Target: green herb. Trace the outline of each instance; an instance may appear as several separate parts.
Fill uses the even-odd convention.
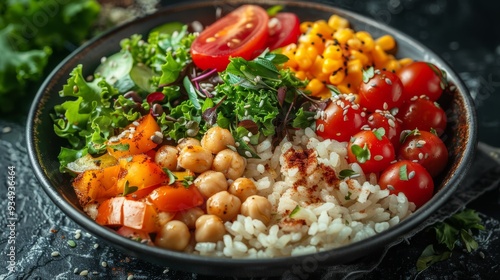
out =
[[[289,215],[290,218],[293,218],[300,210],[301,209],[299,205],[296,205],[296,206],[291,212]]]
[[[343,179],[353,176],[358,174],[354,171],[350,169],[344,169],[339,172],[339,179]]]
[[[110,147],[115,151],[128,151],[129,149],[129,144],[125,143],[126,144],[119,144],[111,145],[107,145]]]
[[[284,8],[283,7],[282,5],[276,5],[271,7],[266,10],[269,17],[273,17]]]
[[[362,78],[364,83],[368,83],[369,80],[374,77],[375,74],[374,69],[373,67],[370,67],[362,72],[363,76]]]
[[[190,80],[186,75],[183,80],[183,84],[188,94],[189,99],[193,105],[196,110],[201,110],[201,106],[198,100],[198,93],[197,91],[192,84]]]
[[[373,131],[373,132],[375,136],[379,141],[383,139],[382,138],[385,134],[385,129],[382,127],[381,127],[377,129]]]
[[[345,200],[350,200],[351,198],[352,193],[349,191],[348,192],[346,196],[345,195]]]
[[[356,157],[357,161],[360,163],[364,163],[368,160],[370,160],[371,156],[370,150],[368,148],[366,144],[365,144],[363,148],[356,144],[355,144],[351,146],[351,150]]]
[[[400,167],[399,172],[399,176],[400,180],[404,181],[408,181],[407,165],[405,164],[404,164]]]
[[[138,187],[136,186],[129,186],[129,182],[127,181],[126,180],[124,188],[123,195],[124,196],[131,194],[137,191],[138,189]]]
[[[186,176],[183,178],[182,185],[186,188],[188,188],[193,184],[194,178],[195,180],[194,176]]]
[[[447,259],[451,256],[456,246],[460,244],[470,253],[478,248],[478,244],[472,234],[472,230],[484,230],[485,228],[481,223],[481,219],[475,211],[470,209],[466,209],[455,214],[443,222],[438,222],[432,227],[435,231],[437,244],[431,244],[426,247],[417,261],[416,265],[419,272],[424,270],[433,264]]]
[[[171,185],[178,179],[177,176],[176,176],[167,168],[163,168],[164,173],[168,175],[169,181],[168,180],[168,185]]]

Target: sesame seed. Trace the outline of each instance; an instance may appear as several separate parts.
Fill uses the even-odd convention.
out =
[[[244,108],[246,109],[251,107],[251,104],[248,104],[244,105]]]
[[[52,257],[55,257],[60,256],[60,253],[57,251],[53,251],[51,254]]]
[[[424,156],[423,153],[419,153],[418,156],[419,159],[422,160]]]
[[[238,143],[237,141],[235,144],[236,147],[239,147],[240,145],[239,141]]]
[[[370,115],[368,119],[369,121],[373,121],[374,117],[373,115]]]
[[[102,57],[100,61],[102,62],[100,63],[102,63],[106,62],[107,58],[106,57]]]
[[[80,272],[79,275],[82,276],[87,276],[88,274],[88,270],[84,270]]]
[[[107,267],[108,263],[107,265],[107,262],[103,261],[102,263],[101,261],[101,266],[103,267]]]
[[[98,245],[97,243],[93,245],[93,248],[96,249],[99,247],[99,243]]]
[[[391,85],[392,85],[392,81],[388,78],[385,79],[386,84]]]
[[[395,114],[396,116],[399,111],[399,108],[395,108],[397,107],[393,108],[392,108],[390,112],[394,117]]]
[[[135,126],[139,126],[141,124],[137,121],[135,121],[131,123]]]
[[[324,132],[324,126],[325,125],[321,124],[319,126],[318,124],[317,130],[321,132]]]
[[[387,189],[391,190],[389,191],[393,191],[396,189],[391,185],[387,185]]]
[[[250,151],[245,151],[245,155],[248,157],[252,157],[252,155]]]
[[[424,157],[426,160],[429,156],[429,154],[427,152]]]
[[[380,161],[384,159],[385,158],[381,155],[378,155],[374,156],[374,158],[375,161]]]
[[[366,113],[364,112],[362,112],[359,114],[363,117],[367,116],[366,115]]]
[[[384,110],[388,110],[388,105],[385,101],[383,104],[383,108]]]
[[[390,127],[395,127],[395,123],[393,119],[388,119],[388,123]]]
[[[8,126],[2,128],[2,133],[6,134],[7,133],[11,132],[12,130],[12,128]]]
[[[348,115],[344,115],[343,120],[346,122],[350,119],[346,116]]]
[[[418,96],[414,96],[409,100],[414,101],[418,99]]]
[[[393,164],[397,162],[397,161],[398,160],[394,160],[389,163]]]
[[[245,110],[244,113],[245,116],[248,116],[248,110]]]
[[[159,131],[155,131],[154,135],[158,137],[163,138],[163,134]]]
[[[415,171],[411,171],[408,175],[408,178],[411,179],[415,176],[416,172]]]
[[[73,271],[74,274],[77,274],[78,272],[78,268],[75,268]]]
[[[259,103],[259,107],[262,107],[264,104],[264,100],[262,99]]]
[[[210,38],[207,38],[205,42],[208,43],[213,42],[217,39],[213,37],[208,37]]]

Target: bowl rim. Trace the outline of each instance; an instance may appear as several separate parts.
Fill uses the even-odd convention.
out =
[[[473,159],[477,138],[476,114],[471,95],[460,78],[448,64],[439,56],[421,43],[402,32],[392,27],[366,16],[325,3],[294,1],[288,1],[286,5],[298,6],[310,9],[316,9],[327,10],[360,22],[390,34],[398,34],[398,40],[404,40],[419,48],[446,70],[449,78],[453,78],[454,82],[466,106],[469,123],[468,138],[457,168],[456,172],[446,184],[446,189],[442,195],[436,195],[427,203],[427,207],[420,208],[396,226],[387,231],[351,244],[317,253],[303,255],[260,259],[236,259],[204,256],[167,250],[155,247],[147,246],[120,236],[110,229],[99,225],[80,210],[75,208],[61,196],[56,186],[52,185],[49,177],[40,163],[43,159],[39,158],[39,154],[34,129],[37,124],[40,111],[46,106],[44,99],[55,92],[49,93],[45,91],[51,79],[55,77],[62,67],[69,63],[73,58],[86,49],[120,30],[125,30],[135,24],[148,20],[165,12],[179,10],[187,10],[191,8],[230,4],[238,5],[248,3],[267,5],[283,3],[277,0],[257,1],[238,0],[222,1],[216,0],[209,3],[202,1],[192,1],[163,7],[154,14],[139,18],[113,28],[88,41],[74,51],[58,64],[47,77],[36,94],[30,109],[27,121],[26,138],[28,156],[37,178],[46,193],[59,209],[79,225],[90,232],[95,236],[120,249],[128,254],[132,251],[134,256],[141,256],[146,254],[153,258],[157,258],[178,264],[182,262],[184,267],[200,268],[201,265],[210,268],[223,266],[244,271],[242,265],[250,265],[258,269],[267,266],[291,267],[311,257],[321,263],[325,260],[339,259],[349,253],[356,255],[366,251],[368,244],[379,243],[384,247],[403,239],[404,235],[412,231],[440,207],[452,194],[456,189],[460,181],[465,177]],[[203,269],[189,270],[194,272],[199,271],[210,274],[211,270]],[[225,272],[216,270],[212,272],[219,274]]]

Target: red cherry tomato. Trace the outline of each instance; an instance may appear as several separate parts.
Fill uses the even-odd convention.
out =
[[[268,37],[268,15],[264,9],[255,5],[244,5],[233,11],[205,29],[193,42],[191,48],[191,53],[194,64],[203,70],[208,69],[215,68],[219,71],[223,71],[229,63],[229,57],[241,57],[248,60],[252,59],[259,55],[265,48]]]
[[[339,98],[332,101],[323,112],[323,116],[316,121],[316,131],[319,136],[328,139],[334,139],[340,142],[348,141],[355,134],[360,131],[363,126],[366,125],[366,117],[365,112],[363,112],[359,105],[349,101],[344,98]]]
[[[415,130],[411,132],[405,139],[398,152],[398,158],[417,162],[421,164],[429,173],[433,177],[437,176],[445,168],[448,161],[448,152],[446,146],[440,138],[431,132]]]
[[[395,150],[399,149],[400,141],[400,137],[402,130],[402,121],[398,118],[394,116],[388,111],[377,111],[368,116],[368,125],[373,129],[384,128],[385,132],[385,136],[391,141]]]
[[[384,130],[383,128],[374,131],[368,130],[359,132],[353,136],[352,140],[348,143],[348,161],[351,163],[358,163],[366,174],[371,173],[376,173],[381,171],[388,167],[395,158],[395,152],[391,142],[384,134]]]
[[[279,13],[269,20],[269,38],[267,44],[270,50],[272,50],[297,42],[298,39],[301,33],[300,30],[300,21],[296,14],[290,13],[284,13]]]
[[[375,70],[373,76],[366,82],[361,83],[358,91],[359,97],[359,104],[367,109],[368,111],[373,112],[377,110],[388,110],[399,107],[403,102],[403,85],[397,76],[392,72],[381,70]]]
[[[403,130],[411,130],[418,129],[422,131],[431,131],[434,129],[439,137],[443,134],[446,127],[447,119],[446,114],[436,101],[434,102],[426,98],[418,98],[411,101],[401,108],[397,116],[403,121]]]
[[[431,176],[424,167],[417,163],[406,160],[399,161],[391,165],[380,174],[379,183],[381,189],[389,189],[391,194],[396,194],[403,192],[409,201],[415,203],[416,207],[420,207],[433,197],[434,189],[434,183]]]
[[[426,62],[414,62],[400,68],[397,72],[397,75],[403,83],[405,99],[408,100],[415,96],[427,95],[432,101],[438,100],[442,93],[447,83],[446,78],[442,71],[436,65]]]

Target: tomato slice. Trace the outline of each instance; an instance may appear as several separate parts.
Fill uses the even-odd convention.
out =
[[[296,43],[301,33],[300,30],[300,21],[298,17],[293,13],[282,13],[278,13],[278,14],[269,20],[269,37],[267,45],[270,50],[272,50],[288,45],[292,43]]]
[[[268,37],[268,24],[269,18],[265,10],[259,6],[251,5],[243,5],[206,28],[193,42],[191,48],[191,53],[194,64],[203,70],[215,68],[219,71],[223,71],[229,63],[229,57],[241,57],[247,60],[253,59],[263,51],[266,45]]]

